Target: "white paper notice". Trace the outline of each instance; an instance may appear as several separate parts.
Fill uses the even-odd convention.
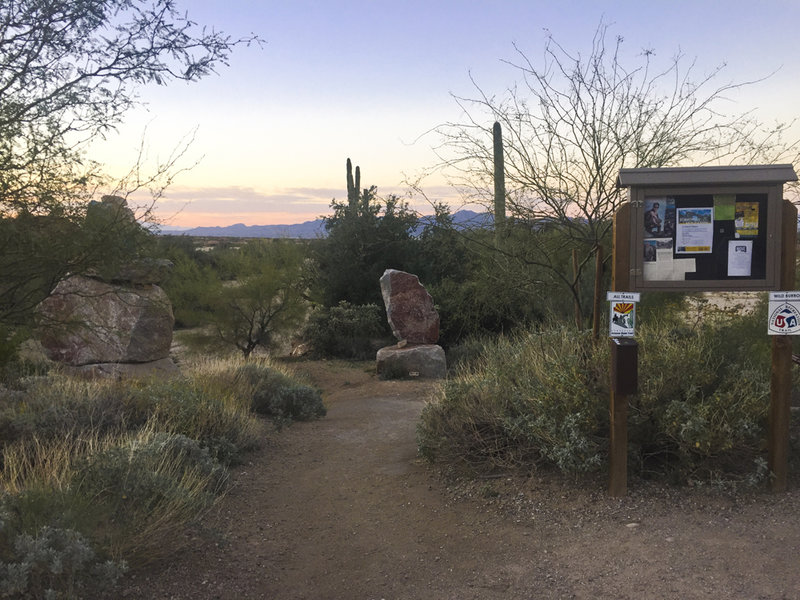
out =
[[[711,253],[713,241],[713,208],[677,208],[676,254],[701,253]]]
[[[740,276],[747,277],[751,276],[752,254],[752,240],[730,240],[728,250],[728,276]]]

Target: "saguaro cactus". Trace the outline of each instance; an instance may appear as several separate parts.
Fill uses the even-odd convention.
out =
[[[503,147],[501,126],[499,122],[495,122],[493,126],[493,146],[494,168],[494,216],[495,230],[498,234],[502,228],[505,220],[505,187]]]
[[[353,176],[351,160],[348,158],[346,163],[347,175],[347,184],[348,202],[350,207],[355,209],[357,207],[359,199],[360,183],[360,170],[359,166],[356,166],[355,173],[355,180]]]

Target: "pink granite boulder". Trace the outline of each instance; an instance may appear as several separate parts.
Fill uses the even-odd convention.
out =
[[[169,357],[174,319],[171,305],[165,293],[160,287],[153,285],[130,287],[111,284],[80,276],[74,276],[58,283],[51,296],[39,305],[40,340],[49,358],[73,366],[106,363],[143,363],[161,360]]]
[[[439,316],[434,307],[433,299],[420,283],[416,275],[392,269],[387,269],[380,279],[380,284],[389,324],[395,337],[410,344],[434,344],[438,341],[439,333]]]

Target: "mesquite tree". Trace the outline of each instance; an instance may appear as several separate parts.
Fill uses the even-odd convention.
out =
[[[493,121],[501,123],[504,133],[506,205],[513,223],[523,223],[527,231],[558,231],[558,235],[528,235],[528,244],[508,243],[498,249],[508,257],[536,269],[536,273],[549,272],[549,281],[567,286],[580,310],[582,276],[592,269],[593,257],[609,239],[613,214],[623,198],[615,182],[620,168],[718,164],[748,164],[795,161],[799,145],[783,141],[789,124],[765,127],[749,113],[728,115],[723,111],[727,93],[750,83],[717,83],[722,67],[695,80],[694,63],[677,54],[667,65],[656,67],[654,51],[644,51],[633,65],[627,65],[622,56],[623,38],[610,36],[607,24],[599,24],[588,56],[573,54],[551,37],[546,43],[543,63],[535,64],[517,47],[517,61],[507,61],[520,74],[520,83],[498,97],[476,86],[477,98],[455,98],[463,110],[464,120],[441,125],[443,167],[475,191],[475,197],[490,207],[494,159],[491,140]],[[564,268],[564,251],[574,249],[573,269]],[[514,227],[506,227],[507,234],[513,237]]]
[[[16,0],[0,3],[0,346],[12,329],[29,321],[32,308],[65,276],[95,268],[109,253],[108,244],[114,244],[122,235],[111,226],[88,236],[84,224],[86,209],[102,180],[102,166],[85,159],[87,145],[114,129],[133,106],[138,105],[137,88],[150,84],[163,85],[175,80],[196,81],[225,64],[233,47],[257,38],[233,39],[221,33],[199,27],[176,9],[173,0],[83,0],[76,2],[49,0]],[[159,171],[162,176],[173,164],[173,157]],[[135,186],[147,183],[146,178],[136,177]]]

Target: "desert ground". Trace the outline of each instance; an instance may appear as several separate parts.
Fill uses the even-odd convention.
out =
[[[578,482],[546,473],[506,474],[478,480],[455,478],[422,461],[416,454],[415,427],[433,382],[420,380],[380,381],[371,363],[297,362],[296,369],[323,390],[329,414],[323,420],[297,424],[276,433],[265,424],[263,446],[233,472],[233,487],[200,527],[187,533],[186,549],[167,560],[132,571],[120,596],[130,599],[278,599],[454,599],[718,599],[800,599],[800,482],[794,473],[787,493],[680,488],[632,480],[627,497],[613,498],[606,493],[604,476]]]

